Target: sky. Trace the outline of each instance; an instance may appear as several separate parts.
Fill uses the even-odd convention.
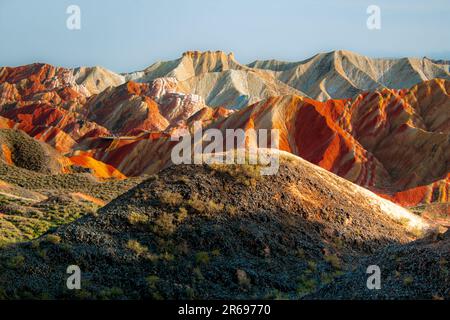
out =
[[[234,53],[236,59],[242,63],[249,63],[255,60],[274,59],[290,61],[300,61],[320,52],[343,49],[374,57],[401,57],[408,56],[450,59],[450,0],[247,0],[91,0],[0,0],[0,66],[15,66],[38,62],[44,62],[59,66],[70,67],[100,65],[117,72],[129,72],[143,69],[156,61],[176,59],[186,50],[221,50]],[[381,11],[381,30],[368,30],[366,23],[370,15],[366,12],[369,5],[377,5]],[[67,29],[66,22],[70,15],[65,12],[70,5],[77,5],[81,11],[81,30]]]

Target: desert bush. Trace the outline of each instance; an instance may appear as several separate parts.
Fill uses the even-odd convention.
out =
[[[77,290],[75,290],[74,295],[76,299],[83,300],[88,300],[93,299],[93,297],[92,293],[87,290],[82,288],[83,289]]]
[[[126,247],[132,251],[137,255],[140,256],[148,253],[148,251],[149,251],[147,247],[141,244],[136,240],[129,240],[126,245]]]
[[[411,276],[407,276],[405,277],[404,277],[403,281],[404,285],[407,285],[408,286],[412,284],[414,280]]]
[[[306,258],[305,257],[305,253],[304,249],[300,248],[296,251],[296,256],[302,259]]]
[[[309,261],[308,262],[308,269],[314,272],[317,270],[317,263],[311,260]]]
[[[189,300],[193,300],[195,297],[195,293],[194,289],[188,286],[187,286],[185,290],[187,299]],[[1,299],[1,295],[0,297]]]
[[[160,279],[158,276],[154,275],[151,275],[146,278],[147,285],[152,289],[156,289],[156,286]]]
[[[7,263],[7,266],[12,269],[17,269],[23,266],[23,265],[25,261],[25,257],[19,254],[9,259]]]
[[[161,236],[166,236],[172,234],[176,229],[176,225],[174,220],[174,216],[171,214],[166,213],[162,213],[155,219],[154,224],[152,228],[154,232]]]
[[[123,291],[121,288],[115,287],[111,287],[113,288],[109,288],[101,290],[99,294],[100,299],[109,300],[117,299],[123,296]]]
[[[132,225],[144,224],[148,222],[148,217],[144,214],[138,212],[132,211],[128,216],[127,218],[129,223]]]
[[[226,207],[226,211],[232,216],[236,215],[238,212],[238,208],[236,206],[230,205]]]
[[[8,299],[8,297],[6,293],[5,289],[0,287],[0,300],[4,300]]]
[[[240,269],[236,270],[236,275],[238,282],[238,284],[242,287],[246,288],[250,287],[251,281],[247,274],[244,270]]]
[[[204,277],[199,267],[195,267],[193,270],[193,274],[196,280],[200,281],[204,280]]]
[[[340,238],[339,237],[335,237],[333,240],[333,242],[336,248],[340,250],[343,249],[344,245],[344,241]]]
[[[203,201],[200,199],[195,195],[189,199],[187,203],[191,208],[200,213],[207,213],[205,212],[216,213],[221,212],[224,208],[224,204],[217,203],[213,200]]]
[[[223,210],[224,206],[223,204],[217,203],[212,200],[209,200],[207,204],[207,209],[208,207],[209,211],[214,213],[221,212]]]
[[[261,171],[261,166],[257,165],[245,164],[210,164],[211,169],[217,172],[224,173],[234,178],[234,180],[238,182],[247,186],[255,186],[257,181],[257,180],[261,178],[260,169]]]
[[[182,222],[183,220],[187,218],[188,214],[188,212],[184,207],[180,207],[176,215],[177,219],[178,222]]]
[[[187,203],[191,208],[200,213],[202,213],[206,211],[206,207],[205,203],[201,200],[195,195],[189,199]]]
[[[210,259],[209,254],[207,252],[203,251],[196,253],[195,259],[197,264],[208,264]]]
[[[401,218],[397,218],[395,221],[401,225],[404,226],[408,226],[409,224],[409,219],[408,219],[405,217],[399,217]]]
[[[267,300],[289,300],[289,298],[288,294],[284,293],[277,289],[273,289],[262,299]]]
[[[176,179],[176,181],[179,181],[184,183],[187,184],[191,181],[189,177],[185,175],[180,175],[182,176],[178,176]]]
[[[341,261],[337,255],[333,254],[326,254],[324,258],[326,262],[330,263],[331,264],[333,268],[337,269],[341,269]]]
[[[38,249],[37,252],[38,256],[42,258],[43,260],[47,260],[48,258],[47,254],[47,250],[45,249]]]
[[[420,227],[416,227],[414,228],[409,228],[408,232],[414,237],[416,238],[420,238],[424,236],[424,232],[423,229],[419,228]]]
[[[174,260],[175,258],[176,257],[172,254],[166,251],[158,256],[162,260],[169,262]]]
[[[55,245],[60,243],[61,241],[61,237],[58,235],[54,234],[50,234],[45,237],[45,239],[46,241],[52,244],[56,244]]]
[[[300,297],[301,297],[314,291],[317,287],[317,281],[314,279],[305,275],[302,275],[299,280],[299,284],[297,288],[297,292]]]
[[[180,205],[183,201],[183,196],[180,194],[176,192],[168,191],[164,191],[159,197],[161,203],[172,206],[175,206]]]
[[[330,273],[322,273],[320,277],[321,283],[325,285],[331,283],[336,278],[342,275],[343,273],[342,271],[338,270]]]

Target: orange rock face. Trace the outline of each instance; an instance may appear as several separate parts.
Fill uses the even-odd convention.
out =
[[[323,103],[297,96],[284,96],[271,98],[234,113],[221,123],[220,128],[242,128],[251,127],[255,129],[278,129],[280,134],[280,149],[297,155],[311,162],[365,187],[381,187],[388,184],[389,175],[380,162],[355,139],[345,128],[345,117],[348,116],[346,107],[350,101],[330,101]],[[344,122],[343,126],[339,122]]]
[[[93,131],[99,133],[108,134],[108,130],[100,126],[95,123],[86,121],[81,119],[74,113],[66,110],[60,107],[56,107],[46,102],[44,103],[36,103],[26,104],[22,106],[20,104],[16,105],[12,108],[8,107],[4,107],[0,114],[4,117],[16,123],[15,127],[24,131],[37,139],[48,143],[62,153],[68,153],[80,139],[81,141],[85,135],[89,135]]]
[[[387,195],[394,201],[407,206],[421,203],[448,202],[450,145],[449,133],[450,105],[450,82],[437,79],[414,86],[409,90],[385,90],[362,94],[351,100],[330,100],[323,103],[306,98],[291,96],[271,98],[251,106],[232,115],[225,120],[221,127],[245,128],[250,122],[255,129],[266,128],[276,128],[280,130],[280,148],[300,156],[307,160],[362,186]]]
[[[78,111],[88,119],[97,123],[109,129],[110,131],[120,135],[127,135],[133,130],[139,130],[160,131],[165,129],[170,123],[160,114],[158,106],[154,100],[144,94],[148,91],[148,84],[141,84],[129,82],[116,88],[110,88],[95,96],[91,97],[86,104]]]
[[[89,156],[85,155],[80,155],[78,156],[73,156],[69,158],[72,164],[75,165],[90,169],[92,169],[93,173],[96,177],[103,178],[109,178],[124,179],[127,177],[118,170],[111,166],[97,160],[96,160]]]
[[[13,128],[15,124],[15,122],[11,120],[0,116],[0,129],[6,129]]]
[[[70,153],[80,144],[85,145],[100,137],[117,136],[132,136],[147,132],[160,132],[166,129],[172,123],[181,123],[205,106],[204,102],[194,95],[188,95],[174,91],[176,84],[169,81],[158,79],[149,84],[138,83],[130,81],[117,87],[110,87],[96,95],[89,95],[87,90],[75,83],[69,69],[59,68],[44,64],[35,64],[16,68],[0,68],[0,127],[10,128],[14,126],[26,132],[37,139],[48,143],[64,154]]]
[[[1,149],[3,157],[6,163],[10,165],[13,165],[13,163],[11,151],[6,144],[1,144]]]

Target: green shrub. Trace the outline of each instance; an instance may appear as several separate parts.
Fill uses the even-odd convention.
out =
[[[174,260],[175,258],[176,257],[172,254],[168,252],[163,252],[165,253],[161,254],[159,258],[165,261],[169,262]]]
[[[217,172],[224,173],[232,177],[239,183],[243,184],[247,186],[255,186],[258,179],[262,178],[260,173],[261,169],[261,165],[255,165],[249,164],[210,164],[211,169]]]
[[[314,272],[315,271],[317,270],[317,263],[311,260],[309,261],[308,262],[308,269]]]
[[[329,255],[325,255],[324,259],[333,266],[333,268],[337,269],[341,269],[341,262],[338,256],[334,254],[327,254]]]
[[[188,300],[193,300],[195,297],[195,293],[194,289],[190,287],[186,287],[186,296]]]
[[[129,240],[126,245],[126,247],[132,251],[139,256],[142,255],[147,254],[149,250],[148,249],[147,247],[141,244],[136,240]]]
[[[206,207],[205,203],[201,200],[195,195],[189,199],[188,202],[187,202],[190,207],[200,213],[201,213],[205,212],[207,208]]]
[[[193,273],[196,279],[200,281],[201,281],[205,278],[204,277],[199,267],[196,267],[193,269]]]
[[[413,277],[409,276],[405,276],[407,277],[404,277],[403,281],[404,285],[408,286],[412,284],[414,280]]]
[[[177,220],[178,222],[182,222],[183,220],[187,218],[188,214],[188,212],[184,207],[180,207],[176,215],[177,216]]]
[[[22,267],[25,261],[25,257],[21,255],[16,255],[8,260],[7,266],[12,269],[17,269]]]
[[[58,235],[54,234],[50,234],[46,236],[45,239],[47,242],[57,245],[55,244],[59,244],[61,241],[61,237]]]
[[[129,223],[132,225],[144,224],[148,222],[148,217],[144,214],[138,212],[134,212],[134,211],[130,213],[127,218]]]
[[[183,201],[183,196],[177,192],[165,191],[159,196],[161,203],[172,206],[176,206],[181,204]]]
[[[194,196],[189,199],[187,203],[191,208],[200,213],[210,212],[211,213],[216,213],[220,212],[224,209],[224,205],[219,203],[214,202],[213,200],[205,201],[200,200],[195,194]]]
[[[296,256],[302,259],[306,258],[305,257],[305,253],[304,249],[301,248],[296,251]]]
[[[247,274],[244,270],[239,269],[237,270],[236,271],[236,275],[238,282],[238,284],[242,287],[248,288],[250,286],[251,282],[251,281]]]
[[[158,276],[154,275],[151,275],[146,278],[147,285],[148,283],[149,288],[154,289],[156,289],[156,286],[159,281],[160,278]]]
[[[38,254],[43,260],[47,260],[48,258],[47,254],[47,250],[45,249],[38,249],[37,254],[38,252]]]
[[[208,264],[210,259],[209,254],[207,252],[203,251],[196,253],[195,259],[197,264]]]
[[[209,211],[213,213],[217,213],[222,211],[224,207],[224,205],[219,203],[215,203],[213,200],[209,200],[207,204],[207,207]]]
[[[122,295],[123,297],[123,291],[121,288],[115,287],[111,287],[113,288],[102,289],[104,290],[100,291],[99,295],[101,299],[110,300],[110,299],[113,300],[121,297]]]
[[[153,230],[155,232],[161,236],[166,236],[171,234],[176,230],[176,226],[174,222],[174,216],[171,214],[165,213],[161,213],[156,219],[154,223]]]
[[[316,289],[317,285],[317,283],[315,279],[307,277],[307,276],[304,275],[300,278],[298,288],[297,287],[297,292],[300,296],[300,297],[312,292]]]

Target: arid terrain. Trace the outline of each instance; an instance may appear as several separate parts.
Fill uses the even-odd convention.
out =
[[[449,243],[450,207],[450,75],[448,62],[424,58],[376,59],[341,50],[316,55],[300,62],[258,61],[245,65],[238,62],[232,53],[187,51],[177,60],[157,62],[140,71],[119,74],[101,67],[65,68],[39,63],[16,67],[0,67],[0,299],[214,299],[450,299]],[[262,164],[184,164],[174,164],[170,154],[177,143],[172,138],[192,131],[198,122],[205,128],[220,130],[225,141],[232,129],[276,129],[279,133],[279,149],[268,152],[281,158],[276,175],[261,175]],[[382,270],[382,290],[366,289],[366,267],[378,264]],[[83,272],[82,290],[68,290],[66,283],[68,265],[78,265]]]

